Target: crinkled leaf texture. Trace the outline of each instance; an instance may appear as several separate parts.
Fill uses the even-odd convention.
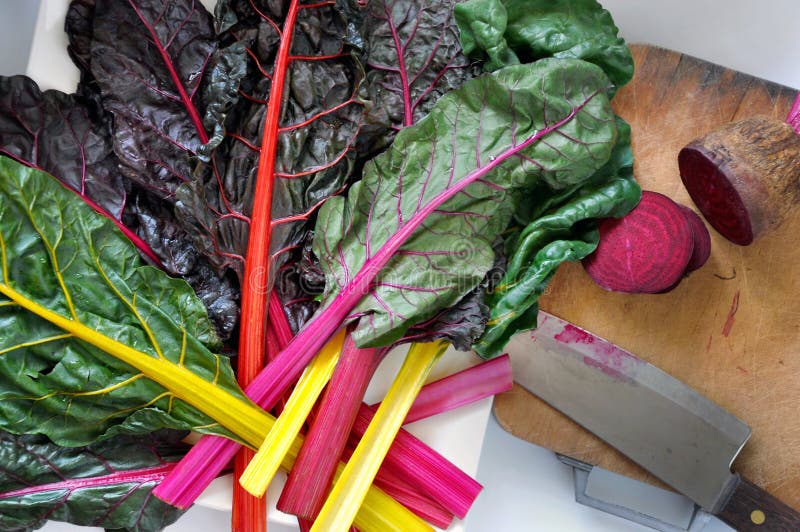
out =
[[[199,160],[208,160],[225,135],[223,123],[230,108],[238,98],[239,83],[246,72],[246,54],[244,46],[235,43],[223,48],[218,47],[212,17],[197,0],[97,0],[93,3],[81,0],[73,2],[69,26],[72,55],[88,80],[92,80],[100,90],[102,107],[113,116],[112,132],[115,151],[122,163],[121,168],[128,179],[149,191],[160,201],[173,205],[178,187],[196,181]]]
[[[482,357],[488,358],[499,354],[512,335],[520,331],[535,328],[538,311],[538,300],[560,264],[565,261],[578,261],[594,251],[598,243],[599,236],[593,223],[594,219],[623,216],[637,204],[641,197],[641,190],[633,178],[633,157],[630,145],[630,127],[621,119],[617,118],[619,138],[609,161],[585,183],[562,190],[553,190],[546,186],[531,189],[521,196],[516,214],[517,222],[521,224],[507,239],[506,246],[509,257],[506,273],[495,288],[487,295],[486,302],[490,309],[490,318],[483,335],[472,347]]]
[[[96,0],[89,69],[101,90],[103,107],[114,115],[114,149],[125,165],[127,176],[170,197],[182,181],[191,179],[195,157],[207,156],[208,149],[202,147],[213,138],[217,144],[222,137],[219,131],[212,138],[208,130],[223,118],[216,105],[209,107],[207,86],[214,87],[212,100],[223,108],[235,98],[238,86],[237,75],[243,74],[244,51],[240,50],[240,64],[215,61],[216,43],[211,16],[197,0]]]
[[[121,436],[85,447],[59,447],[40,435],[16,436],[0,432],[0,463],[14,466],[13,473],[0,477],[0,529],[9,532],[25,532],[39,528],[48,520],[63,521],[78,525],[144,532],[158,531],[177,520],[183,512],[164,503],[152,495],[151,491],[186,452],[187,446],[178,442],[181,434],[163,431],[152,435],[135,437]]]
[[[45,434],[60,445],[84,445],[115,432],[152,430],[167,427],[226,434],[215,422],[123,362],[74,337],[11,300],[11,291],[47,310],[139,351],[142,357],[154,357],[183,368],[241,398],[227,359],[211,353],[219,344],[204,307],[187,284],[142,263],[134,247],[107,218],[99,215],[49,175],[4,157],[0,159],[0,245],[2,274],[0,304],[0,429],[15,433]]]
[[[415,324],[408,329],[400,342],[426,342],[443,339],[451,343],[456,350],[465,351],[471,351],[474,343],[480,338],[484,331],[489,317],[490,310],[485,301],[487,295],[506,272],[506,257],[503,249],[504,241],[499,237],[494,244],[495,263],[485,276],[482,282],[453,305],[442,310],[428,320]]]
[[[362,180],[351,187],[347,196],[330,199],[320,212],[314,246],[327,278],[323,307],[341,291],[352,289],[352,279],[391,256],[367,289],[349,318],[359,320],[353,334],[358,346],[386,345],[400,338],[409,327],[456,303],[482,281],[494,262],[493,241],[511,221],[515,194],[542,181],[557,189],[573,186],[586,180],[608,161],[618,134],[606,92],[611,84],[600,68],[581,60],[545,60],[529,65],[512,66],[472,80],[440,99],[426,118],[400,132],[390,148],[365,166]]]
[[[624,85],[633,77],[633,58],[623,39],[617,36],[618,31],[609,12],[595,0],[468,0],[455,6],[456,19],[461,32],[464,49],[469,56],[488,59],[487,69],[493,69],[520,61],[525,62],[547,57],[568,58],[579,58],[599,65],[617,87]]]
[[[271,250],[275,260],[271,271],[282,277],[274,283],[283,300],[289,302],[287,310],[296,329],[313,313],[314,300],[303,292],[289,293],[282,288],[300,288],[293,281],[301,272],[287,265],[298,260],[317,206],[330,196],[342,191],[354,165],[356,139],[361,126],[363,107],[355,98],[362,78],[361,69],[346,43],[347,23],[333,2],[310,5],[300,10],[293,32],[282,115],[278,124],[265,124],[265,111],[270,95],[280,37],[277,28],[283,27],[285,5],[247,0],[225,0],[217,4],[217,20],[220,43],[245,47],[248,51],[247,72],[241,83],[241,97],[230,111],[226,125],[230,133],[202,172],[196,172],[196,180],[178,189],[178,213],[196,237],[197,245],[221,268],[230,268],[241,277],[249,232],[249,223],[263,132],[266,126],[278,129],[272,213]]]
[[[141,166],[156,171],[155,175],[137,173],[131,164],[121,165],[120,159],[113,154],[109,157],[115,179],[120,180],[123,169],[128,177],[126,187],[128,191],[124,212],[117,216],[143,239],[170,274],[181,276],[189,282],[207,306],[214,325],[223,339],[227,339],[235,328],[238,313],[237,292],[231,279],[212,270],[206,258],[195,249],[193,240],[173,212],[171,195],[174,188],[191,176],[172,174],[175,182],[159,183],[157,165]],[[126,35],[135,35],[137,25],[145,31],[142,18],[121,16],[131,7],[126,5],[122,12],[106,2],[100,2],[100,10],[96,10],[96,0],[72,0],[67,13],[65,28],[70,42],[68,52],[82,74],[77,92],[94,122],[103,126],[106,146],[120,149],[120,131],[128,131],[127,121],[117,116],[125,109],[124,98],[141,96],[153,105],[151,111],[155,114],[159,92],[143,90],[132,95],[119,94],[115,80],[104,79],[102,84],[95,79],[92,68],[114,69],[113,61],[121,69],[126,66],[134,70],[140,51],[127,45],[128,38],[117,41],[115,55],[93,65],[92,48],[102,49],[103,37],[107,38],[110,16],[121,28],[124,20],[129,26],[124,27]],[[244,73],[244,51],[241,46],[234,45],[222,49],[216,48],[200,77],[195,80],[201,84],[192,101],[202,115],[204,128],[213,136],[209,143],[199,148],[200,156],[222,141],[222,122],[230,105],[235,98],[239,80]],[[158,109],[159,117],[168,117],[173,109],[179,113],[173,120],[185,119],[186,112],[169,96],[168,87],[176,90],[174,80],[159,79],[168,63],[159,57],[159,63],[144,65],[152,71],[151,76],[162,86],[163,108]],[[181,29],[188,37],[199,32],[207,42],[214,35],[209,26],[195,23]],[[165,150],[169,148],[180,161],[190,161],[183,167],[189,167],[195,153],[182,151],[163,138]],[[163,26],[179,21],[180,10],[171,5],[163,14],[168,20]],[[49,145],[54,153],[62,158],[72,157],[63,143]],[[156,39],[146,36],[136,41],[138,45],[155,47]],[[60,112],[49,119],[57,125],[63,118]],[[102,107],[104,100],[115,115]],[[86,197],[97,199],[90,188]],[[130,149],[122,152],[128,155],[134,153]],[[51,98],[51,90],[43,94]],[[195,18],[203,17],[198,10]]]
[[[360,96],[366,105],[365,124],[359,139],[360,150],[369,153],[385,148],[391,141],[398,129],[415,123],[429,112],[436,100],[445,93],[458,87],[467,79],[475,76],[476,72],[462,52],[453,12],[455,0],[376,0],[368,2],[360,15],[359,31],[363,46],[366,75]]]
[[[114,155],[106,126],[95,118],[83,98],[53,90],[42,92],[34,81],[24,76],[0,77],[0,152],[29,165],[49,172],[75,191],[99,205],[117,218],[121,218],[127,199],[127,192],[117,168],[117,160]]]

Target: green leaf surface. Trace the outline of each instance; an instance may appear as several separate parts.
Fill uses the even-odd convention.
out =
[[[346,197],[333,198],[321,209],[314,246],[327,278],[324,306],[338,294],[362,288],[356,281],[373,267],[381,270],[366,288],[349,318],[360,320],[353,334],[358,345],[385,345],[398,339],[408,327],[434,315],[438,310],[451,306],[480,283],[493,264],[492,241],[512,220],[514,197],[521,190],[543,182],[555,189],[568,188],[587,179],[606,163],[616,140],[617,129],[606,93],[610,83],[601,69],[582,60],[547,60],[509,67],[467,82],[461,88],[442,97],[426,118],[400,132],[389,150],[366,164],[362,181],[353,186]]]
[[[106,218],[102,217],[46,173],[26,167],[8,158],[0,158],[0,241],[2,276],[0,287],[0,429],[15,433],[45,434],[60,445],[85,445],[109,433],[169,427],[227,434],[214,421],[126,364],[25,309],[22,302],[33,304],[94,333],[98,338],[114,340],[136,350],[140,358],[154,359],[173,369],[193,374],[242,398],[226,358],[211,353],[220,346],[205,310],[188,285],[142,263],[134,247]]]
[[[523,225],[506,238],[506,248],[509,258],[505,276],[487,296],[486,303],[490,308],[490,318],[483,335],[473,346],[473,350],[486,359],[499,354],[512,335],[520,331],[535,328],[538,311],[538,300],[559,265],[565,261],[578,261],[594,251],[600,239],[592,220],[600,218],[625,216],[641,199],[641,190],[633,178],[633,157],[630,145],[630,127],[618,117],[619,139],[608,162],[585,183],[559,191],[548,191],[545,185],[522,194],[516,216]]]
[[[455,18],[461,30],[460,35],[464,54],[471,57],[488,57],[484,67],[485,71],[493,71],[508,65],[519,64],[519,59],[514,52],[508,45],[505,35],[508,25],[508,13],[503,2],[499,0],[471,0],[457,5],[454,10]]]
[[[527,62],[547,57],[566,58],[579,58],[596,64],[602,68],[617,87],[624,85],[633,77],[633,59],[610,14],[595,0],[468,0],[455,7],[456,18],[462,35],[462,44],[466,52],[473,57],[489,59],[484,68],[492,70],[517,61]]]
[[[48,520],[63,521],[78,525],[147,532],[160,530],[175,521],[183,512],[152,496],[152,489],[173,469],[188,447],[178,441],[180,434],[169,432],[139,437],[118,437],[85,447],[59,447],[40,435],[16,436],[0,432],[0,463],[13,465],[13,473],[0,476],[0,529],[9,532],[25,532],[39,528]]]

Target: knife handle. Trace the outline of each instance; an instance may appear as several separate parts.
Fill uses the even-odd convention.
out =
[[[741,476],[737,485],[725,506],[716,516],[740,532],[768,532],[778,531],[795,532],[800,530],[800,513],[785,504],[756,485]]]

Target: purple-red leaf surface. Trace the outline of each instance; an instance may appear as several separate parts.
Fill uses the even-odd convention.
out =
[[[369,152],[386,147],[398,130],[413,124],[427,114],[441,95],[460,86],[464,80],[475,76],[478,72],[463,55],[453,14],[454,0],[379,0],[366,3],[360,29],[364,41],[366,78],[361,95],[367,106],[364,131],[359,141],[362,150]]]
[[[123,181],[117,170],[117,161],[108,138],[106,125],[93,119],[85,101],[78,96],[65,94],[54,90],[42,92],[34,81],[24,76],[0,77],[0,153],[10,156],[23,163],[50,173],[83,197],[102,207],[113,217],[119,219],[125,207],[127,195]]]
[[[172,195],[179,184],[191,180],[193,163],[192,158],[210,138],[202,121],[203,111],[198,108],[200,87],[216,47],[211,16],[197,0],[97,0],[94,13],[94,31],[91,46],[91,71],[101,90],[105,109],[114,114],[114,139],[116,152],[128,169],[128,177],[167,196]]]
[[[353,166],[355,140],[361,124],[362,107],[355,98],[360,82],[360,71],[345,42],[347,24],[333,1],[304,5],[298,11],[288,58],[283,107],[277,127],[277,144],[272,212],[273,224],[271,250],[279,268],[285,263],[290,251],[299,250],[315,210],[326,198],[342,190]],[[246,76],[242,79],[239,99],[228,114],[226,139],[219,147],[201,178],[179,191],[178,209],[181,217],[194,226],[200,248],[211,257],[217,257],[218,266],[232,268],[241,277],[247,240],[266,109],[270,97],[276,57],[286,12],[277,4],[245,0],[230,0],[219,3],[219,39],[223,46],[244,46],[248,59]]]

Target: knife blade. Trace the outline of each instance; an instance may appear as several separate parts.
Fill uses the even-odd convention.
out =
[[[751,435],[750,426],[678,380],[629,352],[579,327],[540,310],[538,328],[531,333],[514,336],[507,346],[516,382],[630,458],[655,476],[738,530],[800,530],[800,514],[757,486],[730,470],[733,462]]]

